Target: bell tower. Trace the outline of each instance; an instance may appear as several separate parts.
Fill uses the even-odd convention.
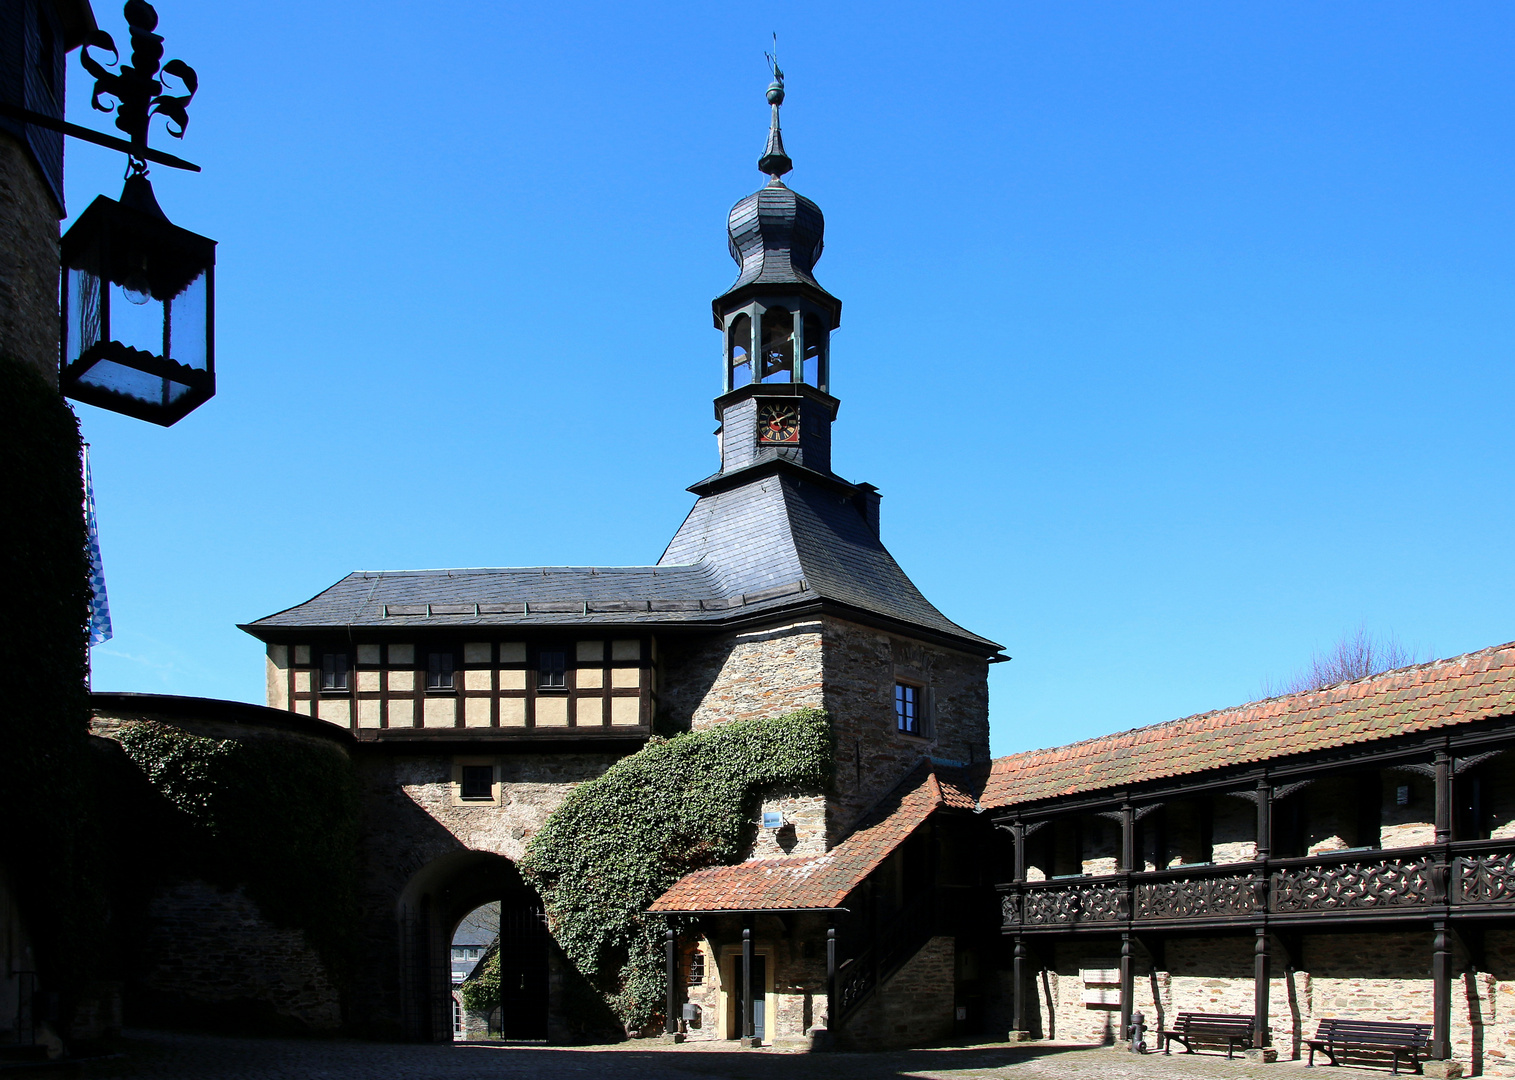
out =
[[[735,204],[728,217],[729,251],[741,270],[735,283],[713,302],[714,324],[723,334],[723,393],[714,401],[721,447],[721,476],[779,458],[824,475],[831,475],[830,430],[840,403],[830,395],[829,337],[839,324],[841,303],[817,282],[812,271],[823,250],[824,217],[817,204],[790,189],[781,178],[793,168],[782,142],[779,112],[785,96],[782,70],[773,65],[774,79],[765,92],[771,108],[771,132],[757,168],[771,178],[765,186]]]

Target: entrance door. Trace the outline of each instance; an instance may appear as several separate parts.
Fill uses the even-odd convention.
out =
[[[508,1040],[546,1040],[548,1025],[548,936],[542,906],[535,902],[512,902],[508,900],[501,904],[499,948],[500,976],[500,1036]]]
[[[766,957],[755,954],[752,961],[751,982],[753,991],[752,1014],[753,1031],[756,1038],[766,1041],[766,1017],[765,1013]],[[736,1030],[732,1037],[739,1038],[745,1036],[744,986],[742,976],[742,962],[739,954],[734,960],[736,1015]]]

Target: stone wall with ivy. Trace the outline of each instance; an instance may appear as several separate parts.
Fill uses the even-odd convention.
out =
[[[822,789],[829,785],[834,756],[829,718],[822,710],[801,710],[778,718],[741,720],[667,739],[654,738],[644,748],[611,766],[602,776],[578,785],[530,843],[520,869],[543,896],[553,936],[580,978],[568,987],[567,1011],[589,1036],[610,1022],[632,1032],[658,1023],[665,994],[661,940],[667,920],[645,912],[654,899],[688,872],[740,860],[753,844],[755,816],[763,793],[776,789]],[[498,971],[483,963],[478,978],[464,991],[470,1007],[486,1012],[497,989]]]
[[[360,798],[352,764],[343,748],[327,740],[285,731],[243,729],[228,738],[224,725],[196,723],[127,716],[99,716],[93,730],[121,747],[116,781],[118,813],[152,842],[140,846],[130,890],[139,900],[129,917],[136,923],[134,952],[126,966],[134,981],[129,1001],[135,1018],[200,1023],[225,1029],[330,1030],[340,1025],[342,993],[353,972],[357,907]]]

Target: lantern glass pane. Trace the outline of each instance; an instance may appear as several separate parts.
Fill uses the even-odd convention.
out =
[[[162,355],[166,358],[202,371],[208,368],[207,345],[207,275],[202,271],[176,296],[167,303],[167,323]]]
[[[101,334],[100,279],[94,273],[84,269],[69,270],[66,357],[70,363],[78,359],[83,352],[99,342]]]
[[[192,390],[186,384],[147,373],[111,360],[99,360],[77,378],[81,387],[92,388],[123,395],[144,403],[166,405],[174,404]]]
[[[130,287],[112,283],[109,299],[109,330],[111,340],[153,355],[162,355],[165,321],[164,304],[144,291],[134,293]],[[146,298],[144,303],[133,302],[133,296],[137,299]]]

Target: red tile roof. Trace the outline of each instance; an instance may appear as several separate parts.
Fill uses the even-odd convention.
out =
[[[939,774],[930,764],[922,764],[864,817],[857,830],[825,855],[766,859],[697,871],[680,880],[650,906],[652,912],[695,912],[820,909],[841,907],[847,895],[941,806],[972,809],[976,802],[960,781]]]
[[[1032,751],[996,759],[981,800],[984,808],[999,808],[1081,792],[1088,792],[1452,726],[1515,713],[1515,642],[1449,659],[1417,665],[1315,691],[1284,696],[1049,749]]]

